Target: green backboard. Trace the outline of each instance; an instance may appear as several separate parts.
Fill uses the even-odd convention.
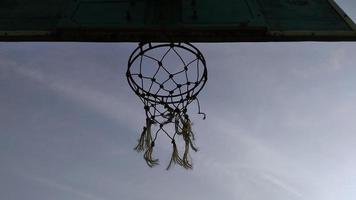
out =
[[[197,42],[244,42],[273,41],[356,41],[356,26],[346,14],[331,0],[0,0],[0,41],[83,41],[106,42],[139,42],[144,41],[157,42],[174,41]]]

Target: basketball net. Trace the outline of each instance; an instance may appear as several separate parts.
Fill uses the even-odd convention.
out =
[[[198,150],[194,142],[195,138],[192,128],[192,123],[188,114],[188,107],[194,102],[197,106],[198,114],[202,115],[205,120],[205,114],[200,111],[200,104],[197,96],[206,84],[207,78],[207,71],[205,59],[200,51],[194,46],[188,43],[174,43],[162,44],[140,43],[138,47],[134,50],[129,59],[127,72],[126,74],[128,82],[131,88],[143,103],[146,117],[146,121],[136,147],[134,149],[139,152],[143,152],[143,156],[148,166],[152,167],[158,164],[159,160],[153,157],[153,152],[157,139],[161,134],[165,135],[171,140],[172,148],[172,152],[170,161],[167,167],[168,171],[175,163],[187,169],[192,169],[192,162],[189,154],[191,149],[196,152]],[[181,156],[179,152],[178,144],[182,144],[184,150]]]

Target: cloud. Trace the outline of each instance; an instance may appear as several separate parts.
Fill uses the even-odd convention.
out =
[[[20,172],[22,173],[17,172],[16,174],[19,176],[30,180],[46,187],[52,188],[61,192],[63,192],[75,195],[81,197],[85,199],[92,200],[107,200],[107,199],[100,197],[86,191],[80,190],[68,184],[61,183],[57,181],[47,178],[39,176],[31,175],[27,174]]]
[[[128,124],[127,128],[128,127],[133,127],[137,126],[138,121],[137,116],[142,115],[141,110],[135,109],[137,107],[132,105],[140,102],[129,102],[125,99],[117,96],[102,92],[84,85],[77,84],[70,80],[66,80],[65,78],[55,78],[51,77],[51,79],[45,74],[38,70],[17,66],[13,64],[13,66],[7,68],[31,80],[39,83],[51,90],[55,92],[59,95],[67,98],[79,104],[84,105],[88,108],[116,122],[120,122],[124,124]]]
[[[270,174],[264,173],[261,177],[274,185],[279,188],[293,195],[299,199],[304,199],[302,193],[292,186],[279,178]]]
[[[328,67],[331,72],[342,70],[340,69],[344,68],[344,63],[343,65],[344,60],[348,59],[347,56],[347,54],[344,48],[337,48],[332,54],[332,55],[330,59],[331,65]]]
[[[214,98],[222,88],[234,88],[240,86],[240,90],[229,93],[220,93],[229,97],[203,105],[208,116],[206,121],[197,120],[194,127],[197,131],[197,142],[202,151],[193,155],[195,170],[188,174],[196,177],[192,179],[179,171],[169,172],[172,176],[168,176],[161,171],[164,167],[157,169],[159,172],[151,170],[141,177],[137,173],[126,181],[134,182],[129,186],[121,189],[118,193],[127,192],[132,196],[147,197],[156,186],[149,181],[158,181],[162,191],[156,193],[150,198],[164,199],[167,193],[171,194],[177,191],[176,186],[187,193],[195,191],[192,195],[205,195],[213,200],[213,195],[234,199],[271,199],[275,200],[288,199],[326,199],[319,197],[328,191],[335,196],[343,194],[341,183],[353,182],[350,171],[355,164],[350,155],[355,151],[351,134],[354,129],[352,121],[354,117],[353,95],[345,96],[349,91],[337,89],[338,93],[332,93],[329,86],[334,86],[328,75],[334,76],[334,72],[342,71],[341,75],[347,70],[343,65],[346,57],[350,57],[349,51],[342,48],[332,48],[333,52],[328,51],[316,54],[307,53],[318,60],[306,58],[304,54],[297,58],[293,53],[299,49],[291,51],[289,59],[283,56],[282,63],[270,61],[275,57],[265,56],[265,60],[257,62],[252,66],[246,66],[240,74],[242,67],[215,68],[217,73],[211,73],[218,91],[209,90],[206,102]],[[54,68],[58,69],[59,74],[54,76],[48,73],[53,73],[50,68],[27,66],[5,59],[6,64],[0,66],[4,72],[12,70],[23,78],[40,83],[60,96],[71,100],[76,104],[81,104],[100,115],[130,128],[142,124],[143,110],[139,102],[118,95],[115,88],[103,88],[101,84],[95,87],[96,83],[109,82],[106,78],[91,82],[90,77],[95,77],[97,67],[101,64],[100,59],[91,58],[96,61],[91,67],[92,71],[82,74],[83,69],[88,70],[88,66],[79,59],[75,65],[78,67],[75,75],[70,78],[63,74],[70,73],[72,69],[59,68],[60,60]],[[29,175],[29,179],[57,190],[75,194],[86,199],[100,199],[99,197],[78,189],[70,185],[43,176]],[[130,175],[128,168],[134,171],[129,164],[119,169],[123,173]],[[109,149],[112,155],[120,155],[126,152],[116,149]],[[137,186],[141,192],[131,195],[130,186]],[[171,145],[165,143],[166,149],[162,148],[168,157],[171,152]],[[111,183],[119,183],[121,174],[117,172]],[[107,169],[108,175],[99,174],[106,180],[113,176],[113,172]],[[249,95],[242,101],[238,101],[242,92]],[[106,191],[117,191],[114,184],[107,184],[112,186]],[[117,91],[125,92],[123,83]],[[275,50],[273,54],[280,56],[281,50]],[[292,66],[279,65],[293,61]],[[343,80],[354,80],[351,78],[339,76]],[[227,87],[222,87],[223,82],[229,81]],[[226,60],[220,58],[221,63],[216,64],[226,64]],[[266,60],[267,67],[259,67]],[[112,73],[112,69],[107,68],[108,71],[102,73]],[[140,158],[138,165],[145,165]],[[335,131],[330,133],[330,127],[334,127]],[[195,178],[200,180],[197,184],[193,181]],[[191,191],[187,192],[187,187],[192,186]],[[236,64],[236,58],[229,61]],[[344,167],[347,160],[350,167]],[[280,85],[284,87],[280,90],[276,90]],[[254,48],[252,50],[258,54],[258,50]],[[316,135],[309,135],[313,131]],[[81,80],[76,82],[75,77]],[[310,79],[309,83],[304,78]],[[48,60],[53,59],[49,55]],[[214,70],[213,65],[210,70]]]
[[[217,152],[213,153],[210,152],[214,144],[209,143],[212,141],[204,141],[205,146],[210,146],[200,153],[198,162],[199,172],[204,179],[211,178],[208,182],[213,183],[218,187],[225,192],[235,192],[235,194],[230,194],[239,198],[253,199],[252,194],[261,198],[267,196],[275,196],[279,199],[287,198],[300,199],[304,199],[306,188],[314,188],[313,181],[313,176],[296,161],[274,148],[266,141],[252,136],[248,131],[241,128],[228,119],[210,119],[215,122],[212,130],[200,130],[203,132],[211,134],[218,133],[221,140],[226,145],[219,149],[220,158],[213,157],[210,155],[217,155]],[[221,144],[216,139],[212,142],[218,145]],[[289,180],[294,183],[292,184],[282,180]],[[260,191],[257,195],[256,190]],[[298,173],[290,173],[293,171]]]

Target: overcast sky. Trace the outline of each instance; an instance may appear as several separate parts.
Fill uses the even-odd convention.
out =
[[[0,200],[109,200],[130,199],[134,200],[225,199],[254,200],[355,200],[356,193],[356,43],[314,43],[197,44],[207,59],[209,71],[209,81],[200,98],[202,108],[207,114],[207,120],[202,120],[200,115],[191,115],[200,151],[192,154],[195,170],[187,171],[176,166],[170,171],[165,170],[171,151],[169,143],[160,142],[155,152],[162,164],[152,169],[147,167],[140,154],[133,151],[144,121],[144,111],[141,103],[131,91],[125,77],[127,58],[137,44],[49,43],[0,43]],[[356,19],[356,4],[354,0],[338,0],[346,10]]]

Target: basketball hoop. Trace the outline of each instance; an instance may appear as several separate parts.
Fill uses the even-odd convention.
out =
[[[170,138],[173,148],[171,159],[168,165],[167,170],[175,163],[187,169],[191,169],[192,165],[189,153],[190,148],[196,153],[197,149],[194,143],[195,138],[191,128],[192,124],[188,114],[188,106],[195,102],[198,109],[198,113],[203,115],[204,120],[206,115],[200,111],[200,104],[197,96],[206,84],[207,78],[207,71],[205,59],[200,51],[194,45],[187,43],[174,43],[162,44],[140,43],[138,47],[134,50],[129,59],[127,72],[126,74],[128,82],[131,88],[143,103],[146,116],[146,123],[144,127],[135,150],[139,152],[144,152],[144,158],[148,166],[152,167],[158,164],[158,159],[154,159],[152,155],[155,142],[161,132]],[[184,142],[184,153],[181,157],[178,151],[177,142],[178,137],[182,138]]]

